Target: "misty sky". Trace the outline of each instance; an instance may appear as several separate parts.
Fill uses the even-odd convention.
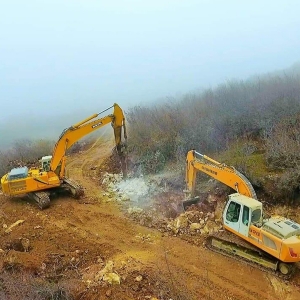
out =
[[[44,120],[51,117],[53,123],[65,125],[61,117],[64,113],[68,121],[73,115],[76,122],[117,102],[125,109],[133,105],[169,96],[175,96],[203,88],[216,85],[232,78],[242,79],[254,75],[285,68],[300,60],[300,1],[296,0],[251,0],[206,0],[150,0],[105,0],[0,0],[0,126],[0,141],[9,125],[16,127],[12,134],[18,134],[20,124],[25,128],[30,123],[41,129],[45,128]]]

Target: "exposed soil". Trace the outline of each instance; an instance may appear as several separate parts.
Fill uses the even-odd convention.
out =
[[[166,229],[166,218],[175,217],[176,213],[165,203],[167,199],[179,199],[181,194],[163,191],[154,196],[152,211],[157,213],[162,219],[153,220],[153,213],[148,220],[128,212],[128,208],[137,206],[129,200],[121,201],[117,199],[117,195],[107,191],[101,184],[99,167],[111,154],[114,142],[110,139],[100,139],[88,149],[69,158],[68,163],[68,176],[79,182],[85,189],[85,196],[79,200],[67,197],[61,197],[53,200],[49,208],[42,211],[26,198],[10,198],[0,195],[0,231],[1,235],[0,246],[0,299],[140,299],[165,300],[232,299],[236,300],[251,299],[287,300],[300,299],[300,274],[299,270],[289,282],[285,282],[272,275],[210,251],[202,246],[203,235],[188,232],[176,233]],[[8,230],[9,226],[20,220],[19,224]]]

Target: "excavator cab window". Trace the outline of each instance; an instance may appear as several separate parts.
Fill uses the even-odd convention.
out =
[[[226,215],[226,217],[227,221],[232,222],[238,222],[241,209],[241,205],[232,201],[229,205]]]
[[[248,226],[249,222],[249,207],[245,206],[243,208],[243,212],[242,221],[244,225]]]
[[[252,213],[252,223],[255,223],[253,224],[260,222],[261,220],[262,213],[261,209],[255,209]]]
[[[48,172],[50,169],[50,162],[48,161],[44,161],[42,165],[42,167],[43,171]]]

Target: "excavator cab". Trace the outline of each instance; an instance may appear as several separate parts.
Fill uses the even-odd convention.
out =
[[[253,225],[259,228],[262,224],[262,203],[252,198],[242,195],[238,193],[229,195],[228,200],[223,213],[223,225],[229,228],[227,229],[243,236],[248,237],[249,233],[249,229],[251,225]]]
[[[52,157],[51,155],[47,156],[43,156],[39,161],[41,164],[42,171],[48,172],[49,170],[50,172],[50,165]]]

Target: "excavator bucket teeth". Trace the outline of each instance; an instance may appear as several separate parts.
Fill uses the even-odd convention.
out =
[[[185,212],[188,208],[189,207],[192,205],[196,205],[201,202],[200,198],[199,197],[195,197],[195,198],[188,199],[183,201],[182,203],[183,207],[183,209]]]

